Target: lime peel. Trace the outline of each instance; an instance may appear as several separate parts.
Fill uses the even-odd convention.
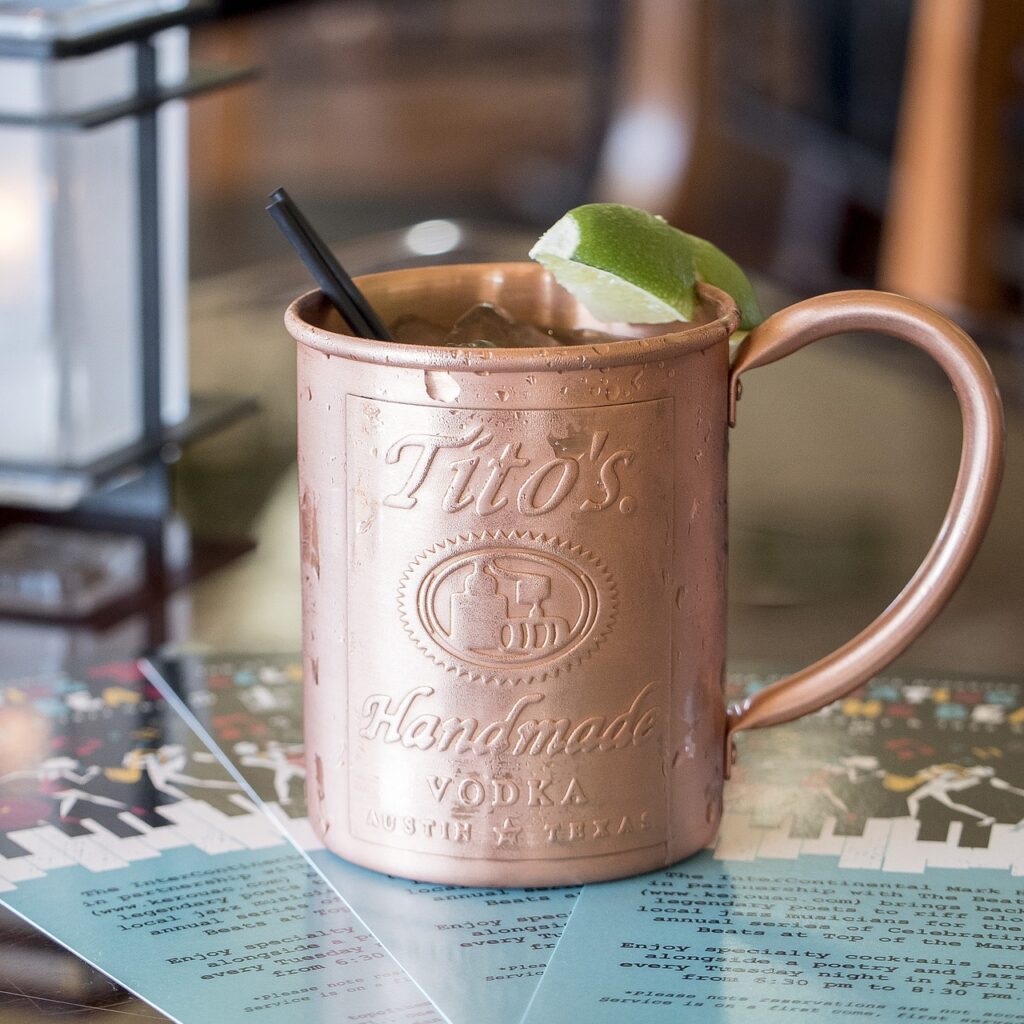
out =
[[[578,298],[597,319],[605,322],[662,323],[685,319],[677,310],[650,293],[611,273],[573,260],[548,255],[540,262],[553,273],[559,283]]]
[[[750,329],[762,320],[754,290],[737,264],[709,242],[673,228],[662,218],[632,207],[608,203],[584,205],[568,212],[538,239],[528,255],[539,262],[597,318],[609,322],[660,323],[691,319],[696,305],[695,282],[699,280],[718,286],[732,296],[741,310],[741,328]]]

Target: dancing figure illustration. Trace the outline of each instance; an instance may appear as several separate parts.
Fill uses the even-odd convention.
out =
[[[188,753],[184,746],[177,744],[167,744],[157,748],[140,748],[127,752],[122,759],[122,771],[108,771],[108,775],[119,774],[121,781],[133,781],[144,774],[156,791],[177,800],[186,800],[190,797],[180,786],[185,786],[221,790],[239,791],[238,785],[232,781],[197,778],[184,772],[188,765]]]
[[[987,783],[996,789],[1024,797],[1024,790],[1013,786],[997,776],[993,767],[984,764],[968,767],[951,764],[938,764],[921,770],[912,776],[885,775],[884,784],[886,788],[898,792],[907,792],[907,808],[914,819],[920,819],[920,809],[923,801],[930,798],[950,809],[977,819],[981,826],[986,827],[996,823],[996,818],[952,798],[951,794],[965,792]]]
[[[294,779],[305,780],[305,772],[303,757],[303,747],[299,745],[288,746],[276,740],[270,740],[262,752],[256,744],[248,741],[236,743],[234,749],[240,758],[240,764],[247,767],[264,768],[273,772],[273,788],[279,804],[286,806],[291,803],[291,784]]]
[[[124,810],[128,805],[124,802],[86,791],[79,787],[85,786],[103,772],[102,768],[94,765],[81,770],[80,762],[68,756],[57,756],[43,761],[33,769],[14,771],[0,777],[0,785],[22,779],[30,779],[37,783],[40,794],[55,801],[60,819],[69,818],[75,805],[80,802],[90,803],[96,806]]]

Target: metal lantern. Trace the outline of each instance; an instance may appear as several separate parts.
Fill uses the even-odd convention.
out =
[[[118,464],[160,444],[166,431],[187,421],[190,410],[187,363],[187,110],[182,98],[224,83],[235,74],[190,75],[186,23],[210,11],[210,3],[185,0],[17,0],[0,4],[0,504],[68,509],[97,488]]]

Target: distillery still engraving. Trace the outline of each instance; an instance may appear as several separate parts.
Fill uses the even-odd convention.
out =
[[[399,610],[405,630],[429,658],[456,675],[498,683],[530,682],[561,671],[590,654],[606,638],[617,613],[617,589],[612,576],[600,559],[579,545],[542,534],[498,531],[479,535],[469,534],[435,544],[415,558],[399,585]]]

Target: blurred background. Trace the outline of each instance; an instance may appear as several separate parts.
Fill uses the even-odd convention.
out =
[[[524,258],[533,239],[568,208],[593,199],[638,204],[719,245],[748,268],[769,310],[818,292],[861,286],[897,290],[936,305],[972,333],[992,363],[1008,406],[1009,467],[996,519],[975,568],[947,611],[893,671],[1019,673],[1024,662],[1020,449],[1024,364],[1024,4],[999,0],[304,0],[288,3],[161,3],[155,12],[120,2],[0,3],[0,270],[26,266],[25,205],[11,183],[30,152],[39,154],[40,217],[51,226],[45,267],[57,267],[26,313],[0,285],[0,376],[25,371],[25,324],[98,272],[110,294],[158,280],[162,305],[148,314],[164,325],[118,356],[103,349],[69,384],[60,370],[80,357],[52,325],[32,335],[53,358],[57,437],[89,371],[135,360],[129,434],[84,455],[62,446],[0,458],[0,662],[4,677],[66,671],[170,644],[289,652],[300,645],[294,447],[294,349],[280,322],[286,304],[310,283],[263,210],[268,192],[285,184],[353,274],[418,262]],[[794,667],[822,655],[871,620],[915,569],[939,525],[956,470],[961,428],[950,386],[922,355],[884,339],[843,337],[750,377],[731,449],[730,640],[736,663]],[[152,1014],[82,968],[54,990],[41,957],[59,955],[10,925],[0,961],[0,1017],[19,1021],[88,1011],[91,1021]],[[108,260],[109,223],[76,219],[99,163],[108,177],[112,158],[91,152],[121,133],[131,173],[109,202],[132,195],[128,234],[141,226],[141,253]],[[103,117],[79,109],[104,60],[159,36],[157,73],[144,89],[136,61],[128,95],[102,97]],[[159,128],[160,201],[146,195],[146,139]],[[0,401],[0,442],[17,417]],[[37,527],[72,531],[58,549]],[[7,109],[18,87],[37,104]],[[151,220],[163,227],[158,247],[144,229]],[[70,210],[52,212],[66,192]]]

